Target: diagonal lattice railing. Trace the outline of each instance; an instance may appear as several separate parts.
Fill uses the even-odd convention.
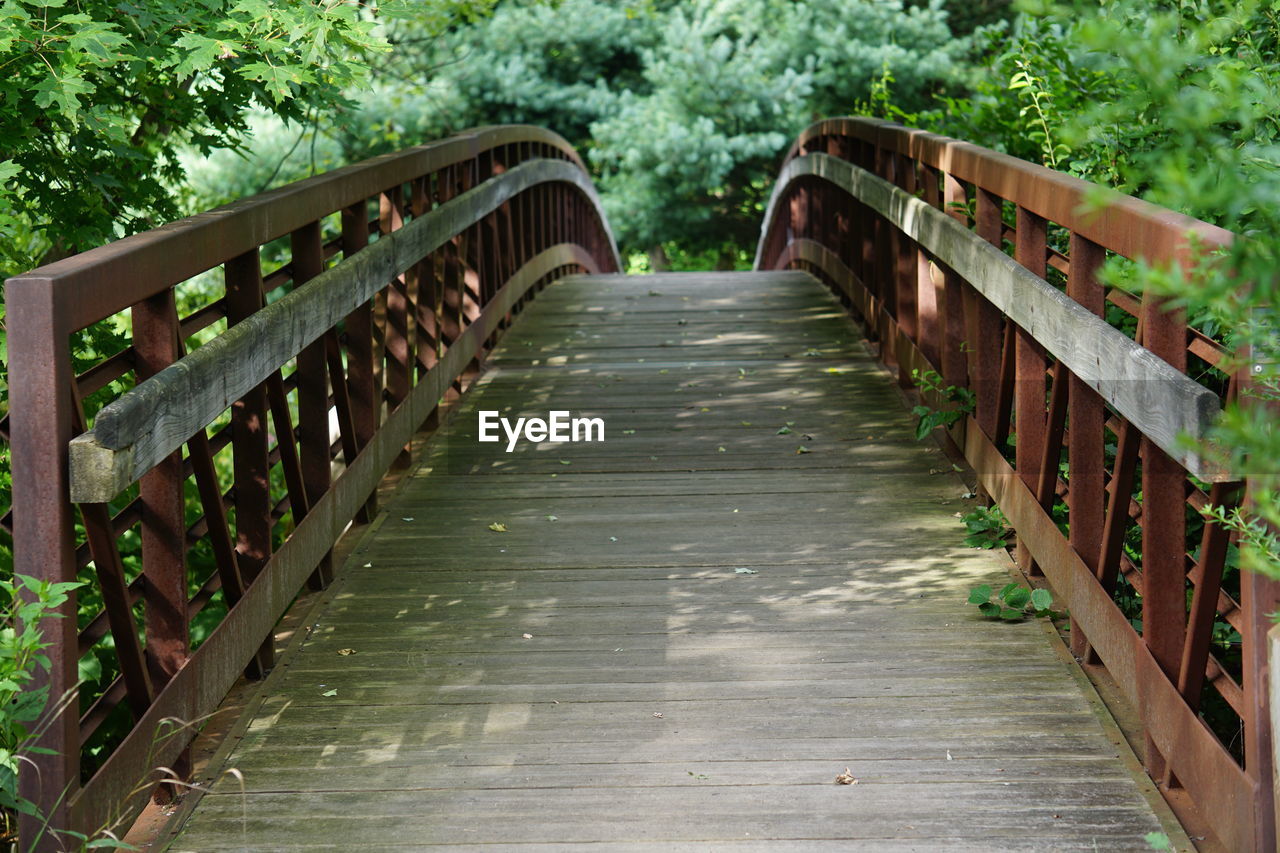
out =
[[[463,385],[514,315],[547,282],[572,271],[618,272],[617,250],[582,162],[561,137],[532,127],[494,127],[366,161],[108,245],[10,279],[6,283],[14,505],[4,522],[13,532],[16,572],[54,581],[82,580],[78,623],[76,598],[42,625],[52,666],[46,680],[54,712],[38,742],[52,753],[35,755],[21,777],[22,793],[40,806],[51,827],[91,833],[125,824],[170,769],[180,776],[196,723],[215,708],[242,671],[257,677],[272,665],[271,631],[304,584],[322,588],[332,576],[330,549],[352,520],[370,520],[377,483],[404,456],[412,435]],[[58,838],[32,818],[24,826],[24,847],[40,833],[39,850],[61,849]]]
[[[1197,511],[1208,505],[1234,507],[1247,495],[1246,485],[1200,456],[1196,448],[1225,400],[1236,398],[1248,374],[1231,368],[1223,348],[1157,299],[1102,285],[1097,273],[1109,256],[1159,263],[1191,263],[1191,238],[1207,249],[1229,245],[1232,234],[1130,197],[1113,198],[1102,210],[1086,203],[1097,188],[1080,180],[967,143],[875,120],[841,117],[815,123],[793,145],[774,188],[756,259],[757,269],[806,268],[829,284],[862,322],[905,388],[922,372],[939,374],[933,385],[972,391],[973,412],[951,427],[946,438],[975,468],[982,488],[1007,516],[1018,537],[1016,556],[1024,571],[1045,576],[1071,615],[1071,648],[1085,663],[1104,665],[1139,713],[1145,734],[1147,770],[1165,787],[1182,787],[1230,850],[1275,850],[1272,749],[1267,677],[1267,615],[1280,609],[1280,586],[1259,576],[1239,573],[1228,561],[1233,535]],[[939,393],[924,392],[927,404],[944,409]]]

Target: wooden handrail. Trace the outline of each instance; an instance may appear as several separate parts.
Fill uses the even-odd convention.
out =
[[[93,429],[73,439],[69,447],[71,501],[81,503],[108,501],[152,468],[254,387],[258,385],[397,276],[517,194],[536,184],[557,181],[575,186],[599,210],[601,206],[589,178],[577,164],[559,160],[537,159],[524,162],[434,209],[282,297],[113,401],[98,413]],[[613,263],[619,264],[614,246]]]
[[[852,163],[825,154],[813,153],[789,159],[779,176],[765,215],[765,230],[771,225],[779,201],[799,178],[812,175],[834,184],[874,210],[961,277],[1067,367],[1169,455],[1203,481],[1220,482],[1238,479],[1199,452],[1222,409],[1217,395],[1168,364],[965,227],[953,217]]]

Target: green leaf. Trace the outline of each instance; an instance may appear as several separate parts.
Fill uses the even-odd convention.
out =
[[[1020,586],[1016,583],[1009,583],[1002,587],[998,594],[998,597],[1003,600],[1014,590]]]
[[[186,33],[174,42],[175,54],[172,60],[175,66],[174,73],[184,78],[194,72],[203,71],[211,67],[224,52],[225,43],[196,33]]]
[[[1053,597],[1051,592],[1046,589],[1036,589],[1031,594],[1031,604],[1038,610],[1047,610],[1053,605]]]
[[[1173,850],[1172,842],[1164,832],[1152,832],[1145,835],[1144,839],[1151,849],[1156,851]]]
[[[1017,587],[1001,597],[1006,605],[1011,608],[1024,608],[1031,598],[1031,591],[1024,587]]]
[[[67,25],[73,31],[67,40],[68,48],[85,54],[98,60],[97,65],[104,65],[135,58],[123,50],[129,44],[128,40],[115,30],[116,24],[92,20],[88,15],[77,13],[58,17],[59,23]]]
[[[979,605],[989,601],[992,590],[989,585],[980,585],[972,589],[969,594],[968,602],[972,604]]]
[[[79,70],[73,69],[67,71],[60,77],[56,72],[38,82],[33,88],[37,106],[44,108],[56,107],[58,112],[64,117],[73,121],[77,118],[81,107],[80,97],[95,92],[95,87],[84,79]]]
[[[979,605],[978,608],[982,615],[990,618],[994,618],[999,616],[1001,610],[1000,606],[992,602],[986,602]]]
[[[240,69],[240,74],[246,78],[263,82],[274,101],[278,104],[293,95],[294,88],[309,80],[312,76],[302,69],[291,66],[272,65],[264,62],[254,62],[247,64]]]
[[[22,171],[20,166],[10,160],[5,161],[0,161],[0,184],[5,183],[17,175]]]
[[[1024,611],[1007,608],[1000,609],[999,615],[1001,619],[1008,621],[1015,621],[1022,620],[1026,615]]]

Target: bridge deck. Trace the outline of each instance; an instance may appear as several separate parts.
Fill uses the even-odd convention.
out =
[[[1145,850],[1144,833],[1171,829],[1127,765],[1114,733],[1042,625],[984,623],[964,600],[970,585],[1008,580],[1000,559],[962,545],[963,485],[941,453],[912,439],[910,419],[834,300],[806,274],[782,273],[570,278],[545,290],[507,336],[492,364],[352,558],[305,642],[270,675],[260,707],[228,761],[244,778],[223,775],[186,823],[174,850],[387,849],[495,845],[505,850],[608,841],[617,849],[775,848],[782,839],[805,849],[927,850],[1060,849]],[[539,416],[554,408],[606,419],[605,443],[480,445],[475,439],[478,408]],[[833,783],[847,767],[858,785]]]

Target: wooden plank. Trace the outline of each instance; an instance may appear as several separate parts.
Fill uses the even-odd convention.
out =
[[[677,358],[730,396],[797,390],[783,418],[859,439],[861,451],[820,467],[793,451],[768,460],[778,425],[742,427],[739,413],[713,427],[676,428],[688,415],[657,361],[631,364],[623,381],[596,382],[620,369],[604,347],[580,364],[546,367],[510,346],[432,440],[424,464],[388,503],[380,531],[354,554],[296,654],[269,677],[259,709],[225,761],[247,780],[209,775],[216,792],[198,806],[171,850],[302,849],[340,839],[378,848],[536,844],[559,849],[581,844],[700,849],[747,840],[808,849],[826,840],[848,849],[938,848],[1087,849],[1099,838],[1111,848],[1140,848],[1146,832],[1169,831],[1118,754],[1123,738],[1103,728],[1039,624],[987,624],[965,600],[971,585],[1006,581],[1008,564],[962,545],[963,484],[940,453],[910,440],[911,423],[884,375],[866,368],[841,376],[769,362],[740,389],[730,388],[738,368],[713,367],[685,345]],[[531,446],[512,454],[475,440],[476,410],[495,402],[521,407],[520,386],[533,411],[575,392],[600,404],[611,424],[642,404],[636,443],[590,448],[602,473],[586,473],[581,444],[566,467]],[[590,304],[595,286],[678,292],[690,281],[666,276],[636,281],[580,276],[558,285],[566,304]],[[740,470],[651,471],[648,451],[704,466],[736,455]],[[758,286],[767,276],[700,277],[704,305],[730,298],[734,278]],[[478,463],[520,459],[484,474],[454,474],[442,461],[451,449]],[[556,314],[540,296],[516,321],[533,335]],[[862,782],[849,788],[832,781],[847,765]],[[721,435],[727,451],[688,442]],[[773,334],[782,340],[798,326],[780,322]],[[541,455],[556,469],[529,474]],[[484,529],[505,520],[507,534]]]
[[[1153,442],[1194,475],[1206,481],[1226,481],[1233,477],[1196,452],[1196,442],[1204,440],[1221,409],[1217,395],[1175,369],[994,247],[985,243],[953,218],[857,166],[823,154],[811,154],[790,161],[779,177],[765,220],[767,228],[774,215],[773,206],[792,182],[803,176],[817,175],[845,189],[898,227],[963,278],[1143,432]]]
[[[156,768],[176,758],[186,739],[173,737],[173,720],[201,720],[218,705],[254,652],[248,638],[267,637],[305,580],[363,505],[404,445],[438,404],[444,389],[474,352],[482,329],[510,310],[511,305],[550,270],[569,263],[593,264],[578,247],[561,244],[546,250],[527,263],[497,295],[485,313],[450,350],[425,379],[418,382],[408,400],[384,422],[375,440],[366,446],[297,527],[292,537],[276,552],[244,596],[173,677],[121,745],[69,802],[74,826],[114,826],[119,816],[130,814],[148,788],[138,781],[157,778]],[[131,791],[122,802],[120,791]]]
[[[1140,808],[1105,803],[1108,787],[1029,782],[985,785],[871,784],[848,787],[831,784],[828,773],[806,785],[770,785],[767,806],[755,786],[685,785],[648,788],[621,784],[612,788],[568,788],[473,791],[443,790],[383,791],[363,805],[359,820],[355,821],[347,793],[231,795],[208,797],[209,825],[205,833],[193,834],[173,849],[206,850],[259,837],[269,828],[285,825],[294,839],[322,840],[357,831],[362,844],[379,847],[395,839],[415,838],[418,844],[469,841],[503,844],[511,840],[547,843],[625,841],[658,844],[672,840],[707,842],[750,838],[807,840],[817,838],[869,841],[958,834],[955,814],[962,811],[972,832],[999,846],[1000,838],[1063,834],[1106,839],[1113,849],[1141,849],[1142,837],[1160,826]],[[1072,794],[1089,798],[1091,806],[1010,808],[1027,797],[1062,802]],[[840,818],[815,828],[815,815],[834,813]],[[910,802],[911,812],[905,815],[897,807]]]

